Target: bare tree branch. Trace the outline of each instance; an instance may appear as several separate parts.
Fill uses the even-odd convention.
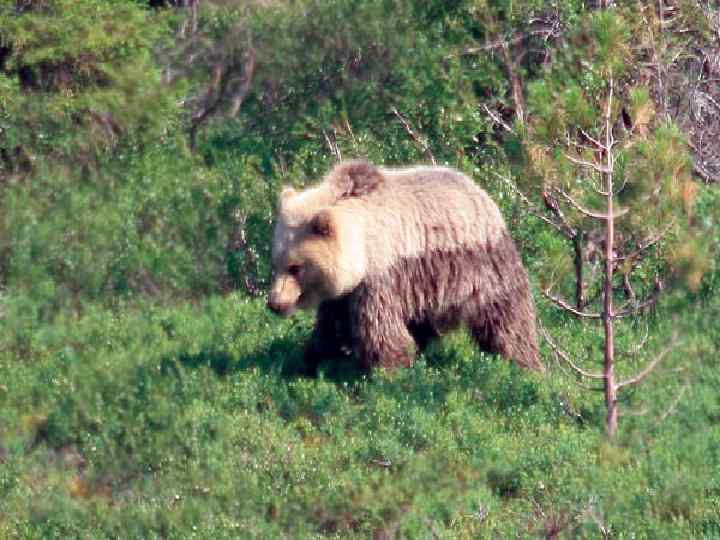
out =
[[[515,107],[515,113],[517,118],[521,125],[525,125],[525,110],[523,94],[523,84],[521,78],[516,69],[518,60],[513,60],[510,53],[509,43],[503,42],[500,48],[502,57],[506,67],[511,84],[513,100]]]
[[[572,147],[588,151],[596,151],[597,149],[592,146],[587,145],[576,141],[572,139],[570,133],[566,131],[564,143],[569,147],[573,146]]]
[[[674,413],[684,394],[689,388],[689,382],[686,381],[682,387],[680,391],[675,398],[664,412],[659,418],[656,423],[657,425],[664,421],[668,417]]]
[[[628,259],[632,259],[640,254],[664,238],[673,226],[675,226],[675,221],[671,219],[671,222],[660,232],[655,235],[648,238],[645,241],[641,242],[637,249],[630,253],[625,255],[615,257],[614,261],[622,261]]]
[[[564,361],[578,374],[586,378],[599,379],[603,379],[604,377],[603,373],[591,372],[583,369],[578,366],[572,361],[567,353],[559,348],[550,337],[546,330],[541,325],[539,328],[540,332],[548,343],[556,355]],[[597,390],[603,390],[598,388]]]
[[[200,129],[214,116],[220,112],[221,108],[229,102],[230,106],[230,115],[235,116],[238,112],[242,103],[249,92],[255,70],[256,60],[256,51],[249,45],[244,54],[239,84],[237,79],[232,72],[241,69],[236,66],[223,66],[219,61],[213,68],[212,82],[208,88],[207,92],[197,110],[192,116],[192,121],[190,129],[190,142],[191,148],[195,148],[197,135]]]
[[[566,153],[563,153],[564,157],[575,164],[586,168],[590,168],[601,174],[606,174],[611,171],[603,166],[590,162],[576,158]]]
[[[634,376],[617,383],[618,390],[628,386],[638,384],[654,370],[657,365],[661,362],[670,351],[674,349],[677,344],[677,340],[673,340],[669,346],[664,349],[642,370]]]
[[[606,151],[608,150],[604,145],[581,128],[580,130],[584,137],[585,137],[593,143],[598,149]]]
[[[188,26],[190,29],[190,35],[196,34],[198,29],[198,18],[199,0],[187,0],[187,8],[190,14],[190,16],[183,21],[179,27],[177,35],[179,39],[184,39],[188,30]]]
[[[547,40],[551,37],[559,35],[556,25],[531,31],[526,33],[508,37],[504,39],[498,39],[480,46],[467,48],[457,53],[452,54],[448,58],[460,56],[472,55],[497,49],[511,45],[515,45],[520,43],[526,39],[533,36],[543,36]]]
[[[240,250],[244,255],[243,266],[243,279],[245,288],[250,295],[256,297],[261,295],[262,291],[255,278],[258,266],[257,256],[247,241],[246,232],[246,228],[247,214],[237,216],[237,224],[234,232],[229,239],[227,246],[227,251],[236,251]]]
[[[601,319],[603,314],[597,313],[586,312],[578,310],[573,307],[567,302],[561,298],[551,295],[548,288],[548,290],[543,291],[543,295],[564,310],[571,313],[576,316],[580,318]]]
[[[656,289],[654,294],[644,300],[629,307],[624,306],[618,311],[613,314],[613,318],[621,318],[639,313],[652,306],[657,303],[664,290],[662,283],[656,278]]]
[[[483,104],[483,107],[487,113],[494,122],[502,127],[507,131],[514,134],[514,130],[505,122],[502,119],[497,113],[493,113],[486,104]]]
[[[436,161],[432,152],[426,139],[422,138],[414,131],[406,118],[399,112],[397,108],[393,106],[391,110],[398,119],[405,129],[406,132],[410,137],[423,152],[428,160],[434,165],[436,165]]]
[[[588,217],[601,220],[617,219],[625,215],[630,211],[626,208],[610,215],[603,213],[595,212],[586,208],[572,198],[570,195],[560,188],[554,187],[553,189],[557,192],[580,213]]]
[[[352,127],[348,118],[345,118],[343,122],[344,122],[344,128],[346,131],[350,136],[354,144],[358,144],[354,133]]]
[[[494,171],[493,174],[507,184],[521,199],[529,208],[529,212],[534,216],[543,221],[547,224],[554,228],[569,239],[575,238],[576,231],[565,222],[561,224],[556,223],[543,214],[541,210],[537,209],[522,191],[520,191],[510,179],[505,177]]]
[[[565,216],[560,205],[557,202],[550,194],[548,190],[544,188],[542,196],[547,208],[559,219],[561,224],[569,233],[565,235],[570,239],[575,239],[579,233],[575,228],[570,225]]]
[[[604,196],[602,197],[607,197],[608,193],[608,192],[599,188],[593,184],[591,184],[591,188],[599,195]]]
[[[327,145],[328,145],[330,151],[335,157],[338,162],[342,161],[342,155],[337,143],[337,137],[334,131],[332,140],[325,129],[323,129],[322,132]]]

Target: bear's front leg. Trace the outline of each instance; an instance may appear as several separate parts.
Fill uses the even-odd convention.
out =
[[[318,307],[315,327],[310,340],[305,349],[303,374],[311,376],[317,375],[317,367],[322,360],[347,356],[351,351],[350,312],[350,302],[347,296],[339,299],[325,301]]]
[[[365,286],[355,293],[355,302],[352,307],[353,317],[353,349],[362,367],[367,370],[377,367],[392,369],[399,367],[408,367],[412,365],[415,355],[415,342],[407,327],[407,322],[403,316],[399,307],[394,305],[389,295],[383,293],[383,289],[378,290]]]

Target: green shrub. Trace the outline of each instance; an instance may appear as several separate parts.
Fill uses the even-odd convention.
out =
[[[712,363],[713,349],[699,349],[691,400],[684,397],[661,423],[656,423],[675,393],[662,379],[650,380],[637,404],[663,405],[625,425],[615,446],[607,444],[598,419],[583,410],[602,410],[602,404],[553,366],[545,377],[519,370],[505,360],[476,352],[468,335],[460,334],[443,339],[410,369],[365,377],[324,367],[325,378],[310,380],[295,376],[311,321],[308,317],[279,321],[259,302],[231,296],[165,307],[150,304],[112,309],[87,305],[82,316],[61,316],[37,325],[20,360],[14,342],[0,352],[0,453],[0,530],[6,535],[104,537],[300,537],[335,536],[363,538],[383,530],[418,538],[432,532],[454,538],[511,536],[522,530],[543,535],[559,524],[580,537],[597,537],[599,520],[618,534],[649,538],[711,534],[718,519],[718,453],[715,448],[719,380]]]

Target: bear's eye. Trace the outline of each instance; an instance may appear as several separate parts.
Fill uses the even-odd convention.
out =
[[[293,264],[288,267],[288,272],[291,276],[295,277],[299,276],[302,270],[302,266],[297,264]]]

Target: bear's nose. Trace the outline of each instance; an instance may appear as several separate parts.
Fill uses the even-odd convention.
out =
[[[292,304],[288,303],[278,302],[268,298],[267,306],[271,311],[279,315],[285,315],[289,314],[292,309]]]

